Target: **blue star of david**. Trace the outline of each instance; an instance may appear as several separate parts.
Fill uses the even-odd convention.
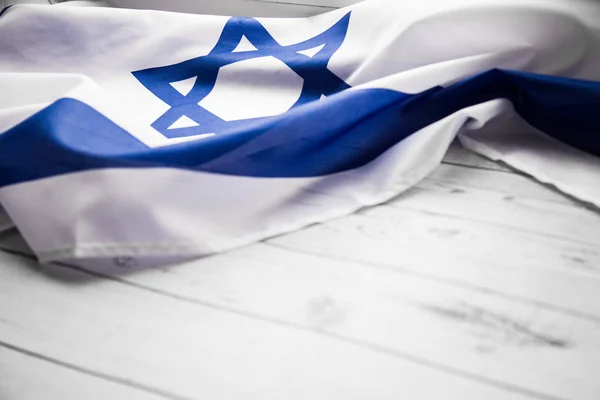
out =
[[[351,87],[327,68],[329,61],[342,44],[346,36],[350,19],[350,12],[328,30],[306,41],[288,46],[281,46],[255,18],[231,18],[226,24],[218,42],[209,54],[176,64],[133,72],[134,76],[150,91],[171,107],[151,125],[168,138],[189,136],[213,133],[218,134],[234,130],[241,125],[264,118],[259,118],[231,121],[225,121],[198,104],[211,92],[215,86],[220,68],[240,61],[270,56],[279,59],[303,79],[303,87],[299,98],[292,108],[320,99],[323,95],[328,96]],[[196,78],[194,86],[187,95],[181,93],[170,84],[192,78]],[[184,116],[195,122],[198,126],[168,129],[177,121]],[[244,37],[254,46],[256,50],[240,51],[234,52]],[[314,49],[323,46],[313,57],[298,52],[305,50]]]

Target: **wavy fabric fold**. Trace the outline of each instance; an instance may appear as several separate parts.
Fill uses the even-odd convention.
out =
[[[103,270],[125,262],[143,266],[158,265],[220,252],[387,201],[425,178],[441,161],[451,142],[457,138],[469,149],[508,164],[579,199],[600,206],[600,35],[600,4],[582,1],[506,1],[501,6],[487,1],[372,1],[309,18],[290,19],[223,17],[95,7],[13,6],[0,17],[0,189],[0,230],[15,225],[41,261],[66,261]]]

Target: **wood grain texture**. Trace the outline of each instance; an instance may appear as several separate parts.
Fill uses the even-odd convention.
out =
[[[0,399],[5,400],[100,400],[115,399],[138,400],[164,400],[165,397],[150,393],[121,384],[113,382],[61,365],[58,361],[44,360],[4,347],[0,343]]]
[[[358,342],[405,359],[480,381],[490,381],[499,386],[529,389],[544,397],[593,399],[600,391],[600,385],[595,378],[578,368],[596,368],[600,360],[600,324],[596,321],[508,297],[485,293],[475,289],[394,271],[375,268],[368,264],[334,260],[258,245],[229,254],[161,271],[150,271],[120,278],[123,282],[194,303],[209,305],[282,325],[292,324],[305,330],[315,330],[345,341]],[[574,369],[565,367],[574,363],[580,366]],[[597,294],[590,301],[599,299]]]
[[[529,391],[475,379],[453,371],[434,368],[430,365],[359,341],[350,341],[312,329],[308,329],[213,306],[166,295],[104,279],[94,279],[80,272],[48,267],[38,268],[31,262],[16,262],[13,256],[0,254],[0,304],[14,306],[1,308],[0,341],[109,377],[115,381],[130,382],[148,391],[176,399],[280,398],[299,399],[363,398],[396,399],[401,393],[411,393],[413,398],[429,399],[442,397],[447,393],[456,394],[457,398],[524,399]]]

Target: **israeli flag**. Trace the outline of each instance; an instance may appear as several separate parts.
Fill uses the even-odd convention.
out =
[[[373,0],[313,17],[289,19],[208,16],[99,7],[17,5],[4,10],[0,18],[0,156],[0,202],[6,215],[0,217],[0,227],[16,226],[42,262],[66,261],[96,268],[108,268],[127,259],[145,267],[217,253],[385,202],[419,182],[437,167],[455,137],[467,148],[495,160],[500,160],[581,200],[600,205],[600,5],[589,1],[569,0]]]

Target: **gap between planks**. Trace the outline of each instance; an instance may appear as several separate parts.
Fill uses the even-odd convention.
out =
[[[137,387],[134,382],[125,382],[115,377],[98,374],[94,371],[89,370],[38,354],[0,341],[0,397],[4,400],[39,400],[43,392],[43,400],[78,400],[82,399],[91,400],[121,399],[126,400],[157,400],[164,399],[181,400],[185,399],[169,394],[159,393],[153,388]]]

